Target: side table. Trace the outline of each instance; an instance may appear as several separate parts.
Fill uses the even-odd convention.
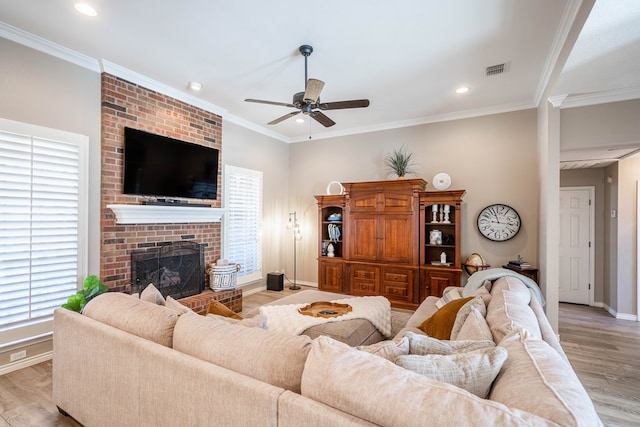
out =
[[[538,269],[533,267],[523,268],[519,268],[515,266],[510,265],[506,264],[508,265],[503,265],[502,267],[516,272],[525,276],[531,279],[538,284]]]

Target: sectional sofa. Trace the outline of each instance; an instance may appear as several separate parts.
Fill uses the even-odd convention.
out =
[[[87,427],[100,426],[424,426],[432,425],[585,426],[602,425],[587,394],[576,376],[544,314],[537,298],[516,277],[501,277],[483,289],[486,315],[479,315],[473,310],[458,334],[458,339],[438,342],[449,347],[471,342],[489,342],[499,346],[504,359],[484,398],[455,385],[427,377],[377,354],[384,347],[407,355],[407,339],[429,339],[417,327],[435,312],[438,298],[427,298],[395,339],[364,347],[354,348],[325,336],[285,335],[212,316],[201,316],[187,311],[141,301],[124,294],[107,293],[93,299],[81,314],[62,309],[56,310],[54,322],[53,399],[58,408]]]

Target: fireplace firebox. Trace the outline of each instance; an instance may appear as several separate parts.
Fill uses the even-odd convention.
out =
[[[164,297],[170,296],[176,299],[183,298],[201,293],[205,286],[204,263],[204,246],[194,242],[169,242],[155,247],[131,251],[131,266],[132,288],[137,291],[143,290],[149,283],[153,283],[156,288],[161,292]]]

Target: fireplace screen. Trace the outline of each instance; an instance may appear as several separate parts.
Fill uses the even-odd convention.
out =
[[[203,245],[192,242],[171,242],[170,244],[141,250],[133,250],[132,255],[132,281],[133,289],[141,292],[149,283],[153,283],[156,288],[161,292],[164,297],[170,296],[177,299],[201,293],[204,289],[205,284],[204,267],[204,254]]]

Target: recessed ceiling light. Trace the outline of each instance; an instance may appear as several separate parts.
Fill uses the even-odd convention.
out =
[[[463,94],[468,92],[469,90],[469,88],[467,87],[461,87],[456,90],[457,95],[458,94]]]
[[[298,123],[304,123],[304,119],[302,118],[297,118],[296,121]]]
[[[87,16],[93,17],[97,16],[97,12],[93,7],[86,3],[75,3],[74,8],[80,13]]]
[[[202,84],[198,82],[189,82],[189,88],[193,90],[197,91],[201,90],[202,86]]]

